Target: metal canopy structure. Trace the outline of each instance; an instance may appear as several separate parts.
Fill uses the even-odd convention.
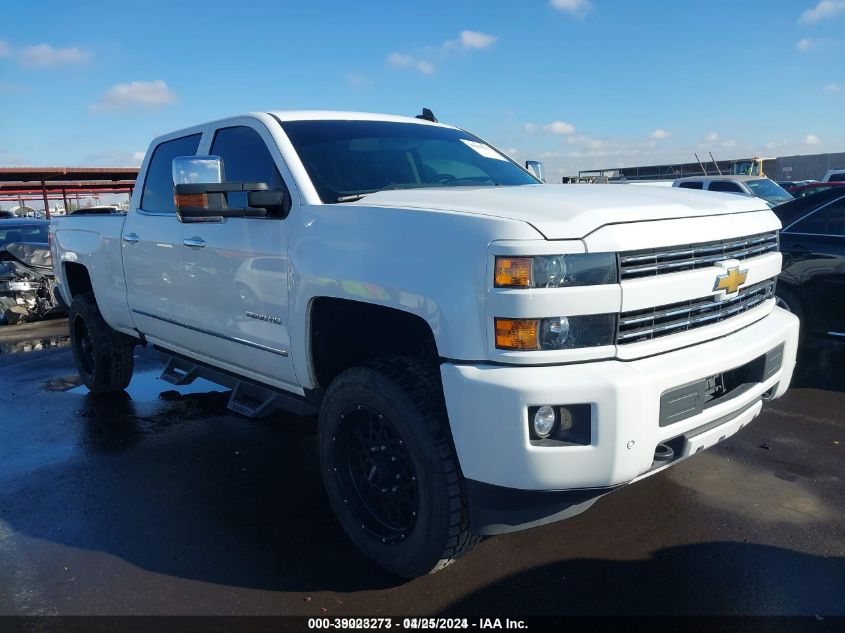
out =
[[[68,195],[74,196],[107,193],[124,193],[131,194],[139,171],[137,167],[0,167],[0,200],[6,199],[17,200],[22,207],[25,200],[42,200],[47,218],[50,218],[49,200],[63,200],[66,210],[68,206]]]

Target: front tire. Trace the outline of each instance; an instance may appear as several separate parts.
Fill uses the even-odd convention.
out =
[[[442,390],[436,373],[417,360],[399,358],[379,361],[344,371],[329,385],[319,417],[319,444],[322,475],[331,504],[348,537],[369,560],[400,576],[411,578],[442,569],[471,550],[480,538],[471,534],[465,487],[449,431]]]
[[[74,297],[69,312],[70,339],[77,371],[83,382],[90,391],[95,394],[120,392],[128,386],[132,376],[134,365],[133,350],[135,343],[132,339],[112,329],[104,320],[98,308],[93,292],[79,294]]]

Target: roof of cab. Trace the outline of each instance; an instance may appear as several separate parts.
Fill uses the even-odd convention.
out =
[[[307,110],[297,111],[269,111],[268,113],[283,122],[311,120],[347,120],[380,121],[424,124],[425,125],[438,125],[443,126],[443,124],[417,118],[413,116],[404,116],[363,112],[341,111]]]

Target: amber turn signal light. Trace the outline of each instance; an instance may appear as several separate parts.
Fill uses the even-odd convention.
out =
[[[526,288],[530,286],[530,279],[532,263],[532,258],[528,257],[495,257],[495,287],[513,287]]]
[[[538,334],[540,319],[513,319],[495,318],[495,326],[496,348],[507,350],[539,350]]]
[[[177,208],[190,207],[208,208],[208,198],[207,194],[174,194],[174,203]]]

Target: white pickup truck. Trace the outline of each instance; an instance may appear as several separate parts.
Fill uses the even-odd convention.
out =
[[[779,220],[756,198],[666,188],[547,185],[487,142],[463,130],[420,118],[339,112],[266,112],[219,120],[155,138],[140,169],[128,215],[57,218],[51,224],[52,255],[61,294],[70,307],[70,332],[78,371],[91,392],[121,391],[131,379],[134,345],[154,346],[170,357],[162,378],[182,384],[201,376],[232,388],[230,408],[247,415],[268,415],[280,408],[317,416],[321,469],[329,499],[348,538],[372,561],[407,578],[437,570],[463,555],[483,536],[521,529],[578,514],[608,492],[651,475],[731,436],[758,416],[765,401],[784,395],[794,370],[799,324],[793,315],[775,306],[774,285],[782,264],[778,243]]]

